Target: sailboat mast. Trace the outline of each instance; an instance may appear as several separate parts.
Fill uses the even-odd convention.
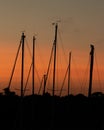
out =
[[[34,83],[35,71],[34,73],[35,67],[35,41],[36,39],[34,35],[33,37],[33,60],[32,58],[33,65],[32,70],[33,68],[32,73],[32,95],[34,95]]]
[[[92,45],[90,45],[91,49],[90,56],[90,72],[89,85],[88,97],[92,96],[91,95],[92,87],[92,80],[93,74],[93,70],[94,56],[94,46]]]
[[[23,32],[22,34],[22,38],[21,36],[22,42],[22,60],[21,73],[21,97],[23,97],[23,88],[24,76],[24,42],[25,36]]]
[[[46,81],[47,75],[45,73],[43,79],[44,77],[44,83],[43,94],[44,95],[46,91]]]
[[[68,95],[69,97],[70,87],[70,74],[71,62],[71,51],[69,54],[69,60],[68,73]]]
[[[56,51],[57,39],[57,34],[58,24],[56,22],[55,27],[55,33],[54,46],[54,62],[53,75],[53,89],[52,94],[54,97],[55,87],[55,82],[56,70]]]

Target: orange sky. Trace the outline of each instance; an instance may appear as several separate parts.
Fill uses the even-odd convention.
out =
[[[90,63],[89,59],[90,47],[89,45],[89,51],[87,52],[80,52],[76,50],[76,55],[75,58],[73,52],[72,52],[71,71],[71,88],[70,92],[74,94],[76,94],[80,92],[85,94],[87,95],[88,86],[89,78],[89,71]],[[19,43],[18,42],[17,48],[5,47],[5,50],[1,50],[1,62],[2,60],[1,67],[1,89],[7,86],[10,78],[13,65]],[[51,47],[39,49],[37,41],[36,44],[36,66],[35,79],[35,83],[36,89],[35,87],[36,94],[38,91],[40,86],[40,82],[42,78],[43,74],[45,74],[47,71],[48,64],[49,62],[50,54],[52,47],[52,42]],[[60,90],[62,85],[66,70],[68,63],[68,54],[62,50],[63,48],[60,47],[58,42],[57,58],[56,73],[56,89]],[[103,90],[102,86],[103,80],[102,74],[103,70],[103,66],[101,66],[99,67],[98,61],[96,61],[96,57],[95,56],[94,63],[94,67],[93,86],[94,86],[93,91],[101,91]],[[21,94],[15,89],[20,89],[21,71],[21,53],[20,51],[19,55],[15,71],[11,86],[11,89],[19,94]],[[31,62],[31,56],[26,44],[28,43],[25,43],[25,68],[24,75],[25,73],[24,80],[24,85],[25,85],[27,77]],[[46,89],[49,93],[51,91],[48,89],[52,89],[52,73],[53,75],[52,68],[52,64],[51,66],[51,70],[48,82],[47,87],[49,86],[51,87]],[[27,88],[28,86],[29,90],[27,93],[27,94],[31,92],[31,85],[32,87],[31,80],[31,75],[29,81]],[[66,91],[67,93],[67,76],[66,79],[64,87],[65,91],[63,91],[63,95]],[[28,46],[30,47],[31,55],[32,53],[32,46]],[[55,93],[59,95],[59,91]],[[100,58],[98,59],[98,57],[97,60],[102,60]],[[38,71],[38,76],[37,74]],[[99,88],[97,87],[100,86]],[[58,70],[57,68],[58,66]]]
[[[90,0],[85,1],[81,0],[63,0],[65,1],[59,0],[51,0],[53,1],[47,0],[42,1],[40,0],[24,0],[20,1],[12,0],[0,0],[0,19],[1,17],[0,26],[0,82],[1,86],[0,89],[5,88],[8,84],[15,57],[20,40],[22,32],[23,30],[26,36],[26,42],[28,42],[31,51],[32,53],[32,38],[35,33],[36,37],[36,64],[37,70],[39,74],[40,80],[45,72],[46,73],[50,55],[51,50],[54,38],[54,27],[52,23],[60,19],[58,34],[58,68],[59,66],[62,72],[59,73],[60,77],[58,83],[63,79],[66,69],[68,62],[68,54],[70,50],[72,52],[71,85],[71,91],[73,94],[79,92],[86,93],[88,88],[89,76],[89,70],[88,68],[89,62],[90,44],[94,44],[95,48],[95,56],[94,69],[93,86],[94,90],[100,91],[100,90],[104,91],[103,88],[104,80],[103,76],[104,70],[103,68],[104,64],[103,58],[104,38],[104,18],[103,14],[104,10],[104,1]],[[21,56],[19,56],[18,62],[16,68],[14,78],[13,76],[12,89],[15,83],[20,84]],[[25,80],[31,63],[31,57],[26,46],[25,56],[26,54],[25,67]],[[38,79],[36,75],[36,81],[39,87]],[[83,83],[85,85],[79,85]],[[98,89],[97,86],[101,86]],[[78,78],[75,77],[78,76]],[[31,83],[31,78],[30,81]]]

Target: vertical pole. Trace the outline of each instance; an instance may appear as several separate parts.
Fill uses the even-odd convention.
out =
[[[35,41],[36,39],[34,35],[33,37],[33,50],[32,63],[32,95],[34,95],[34,91],[35,83]],[[32,128],[34,128],[34,124],[35,114],[35,110],[34,97],[32,99]]]
[[[90,56],[90,72],[89,85],[88,97],[92,96],[91,95],[92,87],[92,80],[93,74],[93,70],[94,56],[94,46],[92,45],[90,45],[91,49]]]
[[[57,34],[58,24],[56,22],[55,29],[55,33],[54,46],[54,62],[53,75],[53,90],[52,94],[54,97],[55,85],[55,79],[56,67],[56,51],[57,39]]]
[[[45,94],[46,90],[46,80],[47,76],[48,75],[44,74],[44,84],[43,95]]]
[[[68,72],[68,97],[70,93],[69,94],[70,90],[70,75],[71,63],[71,51],[69,54],[69,59]]]
[[[33,60],[32,58],[33,65],[32,70],[33,68],[32,75],[32,95],[34,95],[34,83],[35,71],[34,73],[35,67],[35,39],[36,41],[35,36],[33,36]]]
[[[21,73],[21,97],[23,97],[23,88],[24,76],[24,42],[25,36],[23,32],[22,34],[22,38],[21,36],[22,42],[22,60]]]

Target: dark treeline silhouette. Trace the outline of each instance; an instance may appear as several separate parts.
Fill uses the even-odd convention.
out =
[[[65,130],[68,129],[81,128],[86,130],[93,129],[102,130],[104,127],[103,128],[104,120],[104,96],[102,93],[98,92],[97,93],[93,93],[90,97],[87,97],[81,94],[75,95],[64,96],[62,97],[56,96],[52,97],[49,93],[45,93],[44,95],[31,95],[22,97],[15,95],[11,94],[7,95],[0,95],[0,127],[4,130],[10,129],[11,130],[29,130],[40,129],[45,128],[46,130],[57,129],[61,129]]]

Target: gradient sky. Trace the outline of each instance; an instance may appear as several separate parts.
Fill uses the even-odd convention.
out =
[[[35,33],[37,35],[36,46],[36,54],[37,58],[36,59],[37,63],[36,64],[40,79],[41,79],[43,74],[46,73],[47,65],[48,67],[48,62],[54,38],[54,26],[52,26],[52,23],[60,20],[59,26],[58,37],[58,53],[61,53],[58,56],[59,61],[58,66],[60,66],[60,70],[62,74],[61,78],[58,76],[58,85],[60,81],[59,78],[62,79],[64,76],[68,62],[68,55],[69,51],[72,51],[72,57],[71,88],[71,93],[79,93],[77,92],[87,93],[88,86],[89,66],[89,60],[90,44],[95,44],[95,62],[93,82],[93,91],[103,91],[104,77],[103,79],[104,67],[103,55],[104,41],[104,0],[17,0],[0,0],[0,61],[1,59],[0,66],[0,82],[1,90],[7,86],[8,84],[17,49],[21,38],[22,31],[24,31],[26,36],[26,41],[29,45],[31,50],[32,46],[32,38]],[[18,62],[13,80],[14,82],[19,84],[20,70],[20,61],[21,57],[19,57]],[[26,51],[26,61],[25,59],[26,65],[25,70],[27,73],[31,62],[30,58],[30,54]]]

